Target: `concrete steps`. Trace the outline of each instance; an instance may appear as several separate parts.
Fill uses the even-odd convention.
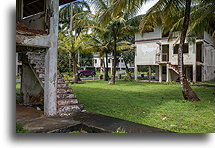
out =
[[[174,65],[173,66],[170,62],[169,65],[170,70],[171,69],[178,74],[179,74],[178,67]]]
[[[83,109],[83,105],[80,104],[79,99],[77,99],[75,94],[72,93],[72,89],[68,87],[68,85],[69,84],[65,83],[65,80],[62,75],[58,74],[57,79],[57,104],[58,114],[63,115],[61,114],[65,115],[74,111],[80,111]],[[42,87],[44,86],[45,78],[45,55],[41,53],[29,52],[27,53],[28,57],[29,63],[33,69],[38,79],[41,83],[43,85]]]

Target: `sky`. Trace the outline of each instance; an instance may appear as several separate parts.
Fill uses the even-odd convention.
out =
[[[137,15],[144,14],[148,11],[146,10],[148,10],[159,0],[152,0],[144,4],[143,5],[140,11]],[[67,5],[66,3],[65,5],[61,5],[60,8],[66,5]]]
[[[159,0],[151,0],[151,1],[144,4],[143,5],[139,13],[138,14],[138,15],[143,14],[145,14],[147,11],[148,10]]]

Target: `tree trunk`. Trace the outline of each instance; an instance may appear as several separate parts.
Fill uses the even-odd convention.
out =
[[[114,58],[113,65],[114,63],[113,70],[111,80],[110,79],[109,84],[115,84],[115,80],[116,70],[117,56],[115,55],[117,55],[116,51],[117,53],[116,48],[117,44],[116,46],[117,40],[115,35],[114,37],[114,47],[113,54]]]
[[[183,54],[184,44],[188,27],[189,26],[190,16],[190,12],[191,0],[186,0],[186,4],[185,15],[184,19],[183,28],[181,32],[180,42],[178,52],[178,64],[179,76],[182,89],[182,92],[185,100],[194,101],[200,101],[200,100],[196,94],[189,85],[189,84],[186,78],[184,71],[183,58]]]
[[[71,74],[72,70],[72,62],[71,53],[70,52],[68,53],[69,59],[68,58],[69,66],[69,71]]]
[[[73,81],[74,83],[78,83],[78,78],[77,71],[77,67],[76,54],[75,52],[72,53],[73,61]]]
[[[126,69],[126,73],[127,73],[130,79],[132,79],[132,77],[129,69],[127,65],[127,61],[124,59]]]
[[[106,58],[105,63],[106,63],[105,70],[105,76],[104,80],[107,81],[109,80],[108,71],[108,52],[106,50],[105,54]]]

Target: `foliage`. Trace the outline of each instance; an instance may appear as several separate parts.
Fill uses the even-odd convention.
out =
[[[118,129],[114,132],[111,133],[118,133],[123,134],[121,133],[126,133],[126,131],[122,128],[121,127],[117,128]]]
[[[90,51],[89,53],[81,53],[80,56],[80,66],[93,66],[93,60],[92,62],[93,55]]]
[[[185,133],[208,133],[215,132],[214,125],[214,87],[204,87],[192,86],[192,87],[201,99],[203,101],[197,102],[191,102],[184,100],[180,90],[180,83],[170,84],[165,82],[161,83],[157,82],[134,82],[120,80],[116,81],[117,85],[107,85],[106,82],[97,80],[88,80],[86,84],[80,85],[72,85],[70,86],[74,91],[79,99],[80,99],[81,103],[85,105],[86,110],[110,116],[143,124],[168,130],[176,132]]]
[[[72,71],[70,68],[69,62],[70,58],[68,53],[60,51],[58,53],[58,66],[57,64],[58,68],[58,71],[61,73],[65,73],[66,72],[71,73]]]
[[[16,123],[16,133],[31,133],[33,132],[25,129],[24,129],[22,124],[20,123]]]

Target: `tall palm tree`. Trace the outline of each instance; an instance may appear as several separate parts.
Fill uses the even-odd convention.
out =
[[[110,37],[108,41],[109,41],[110,44],[112,40],[113,42],[112,54],[113,56],[113,68],[111,80],[110,79],[109,84],[115,84],[116,67],[117,63],[117,52],[118,46],[117,48],[118,42],[122,41],[120,39],[125,33],[125,32],[132,28],[129,27],[131,26],[126,26],[126,21],[124,18],[125,15],[118,15],[118,16],[113,18],[107,25],[103,26],[104,27],[106,28],[106,32],[102,32],[104,33],[103,35],[105,36],[105,34],[108,35]],[[108,10],[111,5],[112,0],[99,0],[93,1],[95,0],[89,0],[96,11],[96,19],[99,20],[104,13]],[[105,69],[105,77],[107,77],[108,71],[107,72],[108,68],[107,66]],[[109,50],[106,50],[106,66],[108,65],[107,62],[107,51]],[[110,45],[109,43],[108,45]],[[107,38],[106,39],[107,41]],[[110,49],[110,46],[109,47]]]
[[[60,30],[66,30],[70,29],[71,25],[71,22],[73,22],[72,26],[73,24],[74,26],[74,21],[72,20],[74,15],[80,13],[86,13],[86,14],[91,12],[91,11],[90,7],[88,3],[84,1],[74,1],[67,5],[61,8],[60,7],[59,14],[59,18]]]
[[[69,33],[72,39],[76,40],[79,36],[83,29],[88,25],[92,25],[93,23],[92,16],[89,4],[87,2],[83,1],[74,1],[76,2],[72,2],[68,5],[67,5],[60,9],[59,16],[59,27],[61,32],[64,32],[70,30],[68,33]],[[72,52],[67,52],[69,55],[69,59],[75,59],[73,58],[78,59],[78,62],[75,61],[77,66],[77,64],[77,63],[79,64],[80,53],[79,50],[76,50]],[[73,65],[73,72],[76,77],[77,74],[77,67],[78,66],[74,67],[74,62]],[[69,60],[69,65],[71,65],[71,60]],[[76,79],[75,77],[74,79]],[[75,53],[76,52],[78,53]],[[70,68],[71,70],[71,67]]]
[[[87,44],[88,44],[85,36],[86,36],[85,30],[83,30],[79,35],[78,37],[74,36],[72,33],[68,33],[68,31],[63,32],[59,32],[58,49],[61,51],[65,51],[63,52],[70,53],[71,55],[71,56],[73,63],[73,82],[76,83],[78,82],[77,65],[77,51],[81,51],[86,52],[87,50]]]
[[[183,46],[186,36],[193,33],[197,34],[201,31],[207,28],[211,28],[214,30],[215,7],[214,0],[195,0],[195,5],[193,5],[191,10],[191,0],[159,0],[146,14],[142,19],[140,26],[141,32],[143,33],[154,26],[156,26],[158,21],[162,21],[164,27],[166,27],[166,31],[170,31],[170,36],[173,31],[180,29],[181,31],[178,60],[180,75],[179,74],[183,94],[185,99],[193,101],[198,101],[200,100],[194,92],[189,85],[187,81],[184,77],[183,62]],[[112,6],[105,12],[102,19],[104,24],[110,21],[111,17],[119,14],[123,10],[124,12],[131,11],[136,8],[140,7],[143,3],[150,0],[131,0],[127,1],[121,0],[113,0]],[[215,35],[215,32],[212,34]]]
[[[130,42],[121,40],[122,41],[115,42],[112,37],[112,34],[111,34],[109,29],[107,28],[101,28],[97,26],[94,26],[91,34],[88,35],[88,47],[85,49],[89,51],[99,52],[99,53],[101,57],[105,55],[106,57],[106,69],[108,70],[108,54],[109,52],[114,50],[114,47],[116,47],[116,51],[122,51],[126,49],[129,50],[134,48],[131,44]],[[108,77],[106,76],[105,77],[108,81]],[[108,74],[108,72],[109,71],[106,71],[107,73],[104,74]],[[116,44],[115,46],[113,45]]]

